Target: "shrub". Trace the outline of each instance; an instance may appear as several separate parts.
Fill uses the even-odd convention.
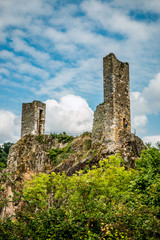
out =
[[[80,171],[72,176],[68,177],[63,173],[59,174],[54,173],[48,174],[41,173],[30,181],[26,182],[23,191],[24,199],[26,203],[26,208],[19,213],[16,220],[12,221],[6,219],[4,223],[0,222],[0,239],[8,240],[23,239],[33,240],[40,239],[45,240],[60,239],[106,240],[104,239],[117,240],[123,239],[130,240],[156,240],[160,239],[160,179],[159,169],[159,152],[153,148],[149,148],[142,153],[141,157],[137,162],[137,169],[126,169],[121,166],[122,159],[118,156],[112,156],[99,162],[99,168],[93,167],[93,170]],[[154,158],[156,162],[157,168],[154,162]]]
[[[43,136],[44,135],[39,135],[35,137],[35,141],[36,139],[39,143],[43,144],[44,143]]]
[[[85,132],[80,136],[82,137],[89,136],[90,138],[92,133],[87,131]]]
[[[57,138],[58,140],[58,142],[66,143],[71,142],[74,138],[75,137],[71,136],[68,135],[64,132],[59,134],[51,133],[50,136],[54,137],[52,138]]]
[[[2,146],[1,148],[0,146],[0,170],[2,170],[2,169],[7,167],[7,160],[9,152],[10,147],[14,144],[13,143],[7,142],[8,143],[4,143]]]
[[[85,142],[85,150],[89,150],[91,147],[91,142],[92,144],[91,139],[87,139]]]
[[[71,145],[69,142],[68,145],[66,147],[62,148],[52,148],[49,153],[49,156],[50,158],[53,162],[53,166],[55,166],[60,163],[60,162],[68,157],[68,154],[72,152],[71,149]]]

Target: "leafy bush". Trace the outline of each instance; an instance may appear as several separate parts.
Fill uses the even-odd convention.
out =
[[[80,136],[84,137],[87,136],[91,137],[91,132],[85,131],[87,132],[85,132]]]
[[[74,239],[78,240],[83,239],[93,240],[104,239],[117,240],[121,239],[132,240],[156,240],[160,239],[160,176],[159,172],[160,158],[160,150],[154,148],[148,147],[142,154],[140,158],[136,163],[137,169],[126,169],[121,166],[122,159],[118,156],[112,156],[108,159],[101,160],[98,168],[94,167],[85,173],[81,170],[72,176],[68,177],[64,174],[55,174],[57,173],[46,174],[42,173],[37,176],[34,176],[32,180],[25,183],[23,191],[24,200],[26,204],[22,211],[17,214],[17,219],[13,221],[6,219],[5,223],[0,223],[0,239],[8,240],[21,239],[35,240],[38,239],[46,240],[57,239]]]
[[[44,142],[44,140],[43,137],[44,139],[43,135],[39,135],[35,137],[35,141],[36,139],[39,143],[43,144]]]
[[[74,138],[75,137],[71,136],[68,135],[64,132],[60,134],[57,134],[53,133],[55,134],[51,133],[50,136],[54,137],[52,138],[57,138],[58,140],[58,142],[66,143],[71,142]]]
[[[0,169],[6,168],[7,164],[7,160],[9,152],[10,147],[14,144],[13,143],[7,142],[8,143],[4,143],[2,146],[1,148],[0,146]]]
[[[87,139],[85,142],[85,146],[86,150],[89,150],[91,147],[91,139]]]
[[[66,147],[62,148],[52,148],[49,153],[49,156],[50,158],[53,162],[53,166],[55,166],[60,163],[60,162],[68,157],[68,154],[72,152],[71,149],[71,145],[69,142],[68,145]]]
[[[127,192],[130,181],[134,179],[136,172],[135,170],[126,171],[124,167],[120,167],[121,161],[119,157],[112,156],[110,159],[107,159],[100,162],[100,168],[90,170],[85,174],[81,171],[73,176],[71,177],[66,177],[64,173],[63,175],[52,173],[51,175],[41,174],[37,177],[35,176],[32,181],[26,183],[23,193],[25,197],[30,203],[34,203],[38,209],[47,209],[49,204],[48,193],[54,195],[52,209],[59,209],[63,212],[64,218],[63,224],[61,226],[61,232],[67,231],[67,234],[71,237],[65,239],[101,239],[105,237],[113,236],[116,234],[114,224],[115,216],[115,212],[120,210],[116,205],[122,205],[124,196],[128,194]],[[55,235],[55,239],[63,239],[64,236],[59,233]],[[43,178],[46,180],[44,185],[40,184]],[[112,231],[106,230],[109,225]],[[122,231],[117,233],[123,235]],[[70,234],[68,231],[70,228]]]

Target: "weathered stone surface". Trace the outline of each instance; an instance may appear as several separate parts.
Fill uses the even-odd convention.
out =
[[[68,176],[71,175],[77,171],[81,169],[84,169],[84,167],[87,161],[89,155],[91,144],[90,145],[91,140],[91,136],[87,136],[81,136],[74,139],[71,145],[71,152],[74,152],[69,155],[67,160],[64,161],[60,164],[54,168],[54,172],[61,172],[59,173],[65,172]]]
[[[130,115],[130,106],[129,83],[129,64],[121,62],[117,59],[113,53],[107,55],[103,60],[103,72],[104,94],[104,103],[100,104],[95,111],[94,118],[92,134],[92,140],[93,144],[100,141],[112,141],[116,142],[118,139],[119,131],[125,128],[124,122],[126,119],[128,123],[127,130],[129,131],[131,130]]]
[[[48,135],[39,138],[33,135],[28,135],[21,139],[15,144],[10,148],[9,157],[8,155],[7,172],[8,172],[12,173],[12,178],[18,174],[20,173],[22,178],[27,171],[38,172],[42,172],[46,170],[48,165],[50,165],[50,160],[48,155],[49,151],[52,147],[58,147],[59,145],[56,139],[51,137],[52,136],[46,136]]]
[[[75,167],[77,163],[82,162],[88,153],[90,146],[91,137],[87,135],[87,136],[78,137],[74,139],[71,145],[71,150],[67,157],[67,159],[55,167],[54,167],[53,162],[49,157],[48,152],[53,148],[64,148],[69,143],[58,142],[58,139],[52,136],[47,135],[43,136],[26,135],[25,137],[21,139],[15,144],[10,148],[8,159],[7,167],[0,176],[0,183],[2,188],[4,188],[4,191],[1,197],[5,203],[9,196],[11,196],[10,199],[9,204],[7,203],[6,207],[0,208],[0,215],[2,219],[7,216],[13,216],[17,210],[20,210],[23,201],[14,202],[12,201],[14,196],[14,190],[20,193],[23,187],[24,182],[30,180],[34,174],[38,174],[40,172],[50,173],[53,171],[62,173],[64,172],[69,175],[77,170],[80,170],[82,166],[83,168],[85,163],[81,166]],[[2,175],[7,174],[7,178]]]
[[[43,103],[39,101],[34,101],[31,103],[23,103],[22,108],[22,116],[21,137],[23,137],[26,135],[30,134],[34,135],[45,134],[45,116],[46,104]]]
[[[14,196],[14,190],[20,193],[23,187],[24,182],[31,179],[34,174],[38,174],[40,172],[44,172],[48,173],[53,169],[53,165],[48,155],[51,148],[58,148],[63,147],[67,144],[58,143],[57,139],[47,135],[38,137],[33,135],[27,135],[21,139],[15,144],[10,148],[7,165],[7,168],[3,172],[7,177],[7,178],[1,175],[0,180],[1,185],[4,190],[2,198],[4,202],[11,196],[9,203],[4,208],[0,209],[2,219],[7,216],[11,216],[15,214],[15,211],[21,207],[22,202],[20,201],[16,203],[13,203],[12,200]]]
[[[113,128],[109,127],[111,126],[111,124],[109,116],[110,112],[109,114],[110,109],[108,104],[107,103],[103,103],[99,105],[98,105],[94,114],[94,119],[92,131],[92,144],[93,146],[98,143],[101,143],[105,141],[112,141],[111,137],[110,137],[112,134]]]
[[[135,158],[139,157],[141,152],[145,147],[142,140],[133,134],[131,133],[130,110],[130,105],[129,82],[129,67],[128,63],[121,62],[117,59],[113,53],[111,53],[103,59],[103,72],[104,94],[104,102],[98,105],[94,114],[93,128],[92,131],[92,148],[98,149],[102,153],[103,157],[106,157],[113,154],[120,153],[122,157],[126,162],[129,167],[134,167]],[[128,123],[126,127],[124,123],[126,119]]]
[[[107,157],[107,156],[119,153],[126,163],[126,166],[134,168],[135,166],[135,159],[136,159],[141,156],[140,155],[143,149],[144,151],[145,147],[145,146],[142,140],[137,136],[133,134],[129,131],[125,130],[120,130],[122,131],[119,131],[118,141],[116,142],[102,142],[104,143],[100,146],[104,146],[103,147],[102,153],[103,157]]]

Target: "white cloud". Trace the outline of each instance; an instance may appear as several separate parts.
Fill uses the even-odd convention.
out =
[[[25,62],[23,63],[21,63],[18,67],[18,71],[21,73],[29,74],[28,73],[32,76],[38,76],[43,79],[48,79],[49,75],[49,73],[45,70],[41,68],[35,66],[29,63]]]
[[[17,0],[11,1],[13,0],[7,0],[5,1],[0,1],[0,6],[1,12],[0,10],[1,16],[1,26],[12,25],[17,25],[21,26],[24,25],[24,26],[29,23],[31,19],[30,16],[34,15],[35,18],[39,16],[40,15],[45,16],[43,15],[48,16],[52,14],[50,6],[44,1],[42,0],[33,0],[35,1],[30,0],[26,1]]]
[[[0,71],[1,74],[5,74],[7,77],[9,75],[9,71],[5,68],[1,68]]]
[[[135,115],[135,112],[137,115],[146,114],[156,114],[160,112],[160,73],[156,74],[155,78],[151,80],[150,81],[147,87],[145,87],[141,93],[139,92],[133,92],[132,91],[131,96],[132,107]]]
[[[80,132],[87,131],[91,130],[92,126],[93,116],[93,112],[89,106],[88,105],[85,99],[84,99],[79,96],[71,95],[67,95],[63,97],[62,97],[60,101],[61,102],[58,102],[53,99],[49,99],[45,102],[46,104],[46,132],[50,133],[51,132],[61,131],[72,132]]]
[[[87,68],[83,68],[84,64],[89,60],[94,58],[98,61],[106,54],[113,52],[124,59],[127,55],[127,61],[134,58],[137,65],[137,57],[143,52],[143,44],[148,41],[153,34],[153,27],[143,22],[137,21],[130,18],[128,12],[117,6],[115,0],[115,5],[111,2],[98,1],[94,0],[84,0],[79,4],[73,4],[64,2],[60,4],[56,1],[35,0],[33,4],[31,0],[29,0],[24,5],[23,1],[17,0],[14,1],[8,0],[0,3],[2,13],[1,17],[3,20],[1,23],[5,33],[5,27],[14,26],[7,31],[11,40],[9,44],[12,49],[16,54],[10,51],[1,52],[1,58],[4,59],[10,58],[15,64],[8,62],[4,67],[8,67],[9,72],[15,71],[22,75],[22,79],[25,74],[31,75],[31,77],[40,78],[39,83],[36,88],[31,88],[35,93],[51,95],[49,94],[58,86],[60,92],[71,83],[78,83],[75,89],[80,90],[86,86],[86,91],[93,93],[91,89],[88,84],[93,81],[93,74],[89,74]],[[124,39],[120,41],[113,36],[117,33],[123,35]],[[95,69],[96,65],[94,61],[90,61],[89,69]],[[94,78],[98,78],[101,72],[100,67],[99,70],[94,72]],[[80,83],[78,74],[82,76],[82,70],[85,77]],[[77,94],[72,88],[69,89]]]
[[[136,16],[136,9],[146,17],[160,12],[160,0],[136,0],[132,1],[122,0],[102,1],[104,0],[84,0],[75,2],[74,4],[64,0],[60,1],[42,0],[29,0],[25,1],[19,0],[5,0],[0,2],[0,13],[1,17],[0,26],[0,41],[6,42],[7,50],[0,51],[0,60],[1,64],[0,77],[1,83],[8,86],[10,97],[8,94],[8,101],[11,101],[11,96],[20,90],[21,99],[31,91],[35,99],[35,94],[44,95],[48,98],[52,96],[58,98],[69,93],[75,94],[96,99],[95,94],[100,98],[102,95],[102,58],[110,52],[114,52],[120,61],[128,61],[130,64],[132,86],[137,91],[131,94],[133,114],[133,125],[138,129],[144,132],[148,114],[156,113],[160,111],[160,74],[151,80],[146,88],[143,87],[152,77],[159,67],[159,56],[157,50],[159,46],[159,19],[149,22],[144,19],[137,19],[130,15],[130,10],[134,10]],[[145,89],[139,93],[139,86]],[[94,107],[96,100],[92,102]]]
[[[132,111],[133,115],[137,114],[135,115],[140,115],[148,113],[148,108],[147,99],[145,98],[144,97],[142,93],[140,92],[131,92],[131,96],[130,94],[131,100],[131,104],[132,108],[131,106],[133,113]]]
[[[160,142],[160,135],[157,135],[153,136],[146,136],[142,138],[144,139],[142,139],[144,143],[151,143],[152,146],[156,146],[157,142]]]
[[[0,143],[9,142],[7,141],[13,142],[17,141],[19,139],[20,131],[20,117],[17,116],[13,113],[9,111],[1,110],[0,111]]]
[[[138,9],[144,11],[142,12],[148,11],[152,11],[154,13],[160,13],[160,1],[158,0],[139,0],[141,1],[137,0],[132,1],[120,0],[122,1],[117,0],[113,0],[112,4],[117,6],[118,7],[122,7],[126,9],[136,9],[136,10]]]
[[[144,88],[143,93],[142,91],[142,96],[147,100],[148,110],[149,113],[152,114],[150,113],[155,113],[155,114],[159,112],[160,112],[160,73],[158,73],[155,77],[155,78],[150,81],[148,86]]]
[[[92,0],[85,0],[87,1],[83,1],[82,5],[81,5],[83,9],[87,13],[90,18],[94,19],[94,21],[98,21],[98,25],[99,23],[104,29],[122,34],[124,34],[128,37],[132,38],[136,41],[143,41],[147,39],[149,35],[148,34],[150,28],[144,23],[139,22],[131,20],[129,16],[125,12],[120,9],[114,7],[113,8],[111,4],[106,2],[106,3],[100,1]]]
[[[7,69],[7,70],[11,72],[16,71],[20,74],[28,74],[31,76],[37,76],[42,79],[47,79],[49,78],[49,74],[47,71],[40,67],[35,66],[28,61],[28,60],[26,61],[25,57],[19,56],[17,55],[13,52],[5,50],[1,50],[3,51],[0,51],[0,57],[4,59],[5,61],[5,63],[1,64],[2,67]],[[23,77],[22,78],[23,80]]]
[[[134,131],[136,131],[140,134],[145,133],[145,129],[147,122],[148,121],[146,116],[144,115],[139,115],[134,117],[133,118],[132,123],[132,127]]]
[[[20,38],[16,37],[15,38],[14,36],[13,41],[11,45],[15,51],[25,52],[26,53],[30,55],[35,58],[38,62],[45,62],[50,60],[50,58],[49,54],[35,49],[35,48],[30,46],[24,41]]]
[[[92,58],[90,58],[86,60],[81,60],[77,61],[77,66],[75,67],[66,68],[66,67],[62,68],[54,77],[47,80],[41,84],[40,84],[38,88],[33,88],[33,91],[39,95],[46,94],[51,97],[54,91],[60,88],[62,92],[64,88],[66,88],[65,92],[66,91],[70,88],[70,93],[74,92],[75,94],[75,89],[78,89],[78,93],[94,92],[98,90],[97,89],[102,91],[102,84],[100,81],[101,77],[100,73],[100,69],[102,75],[102,63],[100,59]],[[67,87],[69,83],[70,87]]]
[[[160,111],[160,73],[158,73],[155,77],[154,79],[150,80],[150,81],[147,87],[144,88],[142,92],[132,92],[131,95],[132,116],[133,129],[134,128],[140,133],[144,133],[145,131],[145,127],[147,123],[147,115],[152,114],[158,114]]]
[[[65,131],[71,133],[75,133],[79,134],[85,131],[91,131],[92,127],[93,117],[93,112],[89,106],[85,99],[84,99],[79,96],[69,94],[61,98],[59,102],[53,99],[49,99],[45,102],[46,104],[46,133],[48,134],[52,132],[61,132]],[[8,141],[12,142],[16,142],[20,137],[20,127],[21,125],[20,121],[20,117],[9,111],[0,110],[0,145]]]

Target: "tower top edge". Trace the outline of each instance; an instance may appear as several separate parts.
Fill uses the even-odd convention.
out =
[[[111,61],[115,59],[119,62],[121,62],[121,63],[129,65],[129,63],[127,62],[123,62],[118,59],[117,58],[114,53],[109,53],[109,54],[104,57],[103,56],[103,61],[107,60],[111,60]]]
[[[30,105],[35,104],[39,104],[46,105],[46,104],[40,101],[34,100],[32,102],[28,103],[23,103],[23,105],[32,104]]]

